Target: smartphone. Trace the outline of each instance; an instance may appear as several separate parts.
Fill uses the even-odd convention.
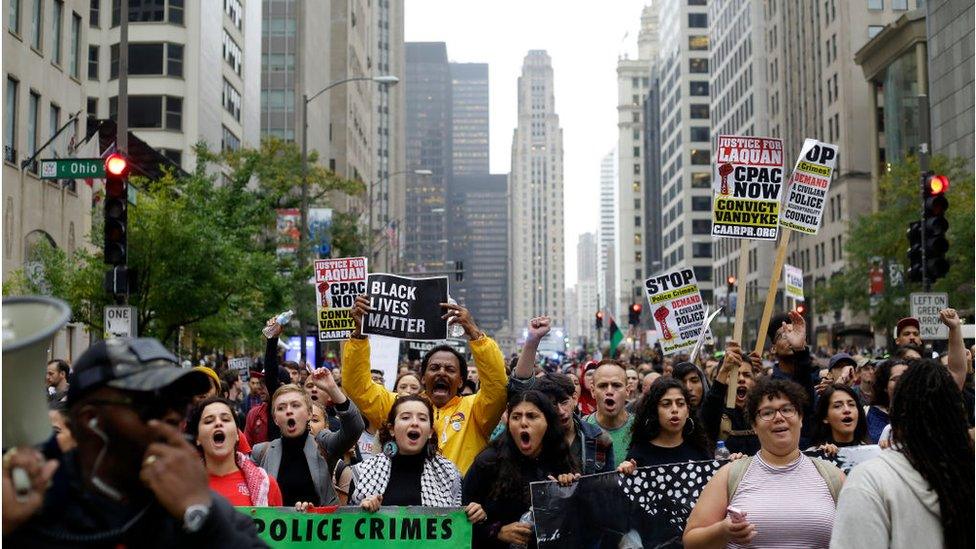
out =
[[[733,522],[743,522],[746,520],[746,516],[743,512],[736,508],[731,505],[727,507],[727,514],[731,518]]]

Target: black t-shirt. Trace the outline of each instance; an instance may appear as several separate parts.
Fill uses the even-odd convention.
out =
[[[405,455],[399,454],[393,457],[389,481],[383,495],[383,505],[396,506],[421,505],[421,480],[425,459],[424,452],[414,455]]]
[[[311,502],[316,505],[322,505],[313,483],[307,459],[304,450],[305,442],[310,435],[307,430],[303,436],[293,438],[281,437],[282,455],[277,479],[283,498],[284,506],[293,506],[298,502]]]
[[[646,441],[633,441],[627,453],[627,459],[634,459],[639,467],[667,464],[710,459],[713,457],[703,450],[697,448],[685,439],[679,446],[671,448],[658,446]]]

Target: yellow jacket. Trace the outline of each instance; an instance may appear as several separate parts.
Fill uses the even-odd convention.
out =
[[[486,335],[470,343],[474,363],[479,375],[480,384],[478,393],[466,396],[456,396],[443,406],[435,409],[434,424],[441,452],[456,465],[463,475],[480,452],[487,445],[490,435],[498,423],[507,403],[507,377],[502,353],[494,340]],[[372,427],[384,425],[397,394],[372,381],[370,370],[370,349],[368,339],[351,338],[345,342],[342,352],[342,389],[363,413]]]

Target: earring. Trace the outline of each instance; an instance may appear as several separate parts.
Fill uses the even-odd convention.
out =
[[[398,447],[395,441],[391,440],[384,444],[382,451],[388,458],[392,458],[397,455],[398,451]]]

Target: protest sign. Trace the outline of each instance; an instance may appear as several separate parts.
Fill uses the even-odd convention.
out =
[[[400,350],[400,339],[377,335],[372,335],[368,337],[370,344],[370,370],[379,370],[383,372],[384,386],[391,390],[395,389],[395,383],[398,371]]]
[[[411,278],[382,273],[368,275],[367,286],[371,310],[364,318],[363,334],[374,334],[408,340],[442,340],[447,338],[447,320],[440,318],[444,313],[440,303],[447,303],[448,285],[448,277]]]
[[[781,139],[745,136],[719,135],[713,183],[713,203],[712,236],[764,240],[775,240],[778,236],[780,195],[783,184],[783,152]]]
[[[804,301],[803,282],[803,275],[802,270],[798,267],[792,266],[788,264],[784,266],[784,283],[787,297],[791,298],[798,301]]]
[[[920,336],[923,341],[930,340],[948,340],[948,327],[939,320],[939,311],[948,307],[948,293],[926,293],[916,292],[910,294],[911,309],[911,316],[918,319]]]
[[[355,299],[358,295],[365,293],[367,269],[367,260],[363,257],[324,259],[315,261],[315,279],[317,310],[318,340],[323,341],[348,339],[354,327],[351,312]]]
[[[562,487],[555,481],[532,482],[530,486],[531,500],[539,549],[562,549],[568,547],[614,548],[627,547],[679,548],[685,524],[704,487],[726,460],[685,462],[638,468],[633,475],[624,475],[614,472],[583,476],[572,486]],[[818,452],[803,452],[832,462],[847,474],[856,465],[877,456],[881,448],[875,445],[840,448],[838,455],[829,458]]]
[[[231,370],[237,370],[237,371],[250,369],[252,362],[251,357],[238,357],[228,359],[228,368]]]
[[[664,353],[669,355],[684,351],[690,351],[694,346],[704,326],[705,314],[705,307],[701,297],[693,269],[685,268],[648,278],[644,283],[646,294],[650,304],[650,310],[660,337],[659,342]]]
[[[339,507],[335,512],[322,514],[296,512],[293,508],[275,507],[237,507],[238,511],[252,517],[260,538],[272,548],[324,547],[361,548],[412,548],[421,543],[428,549],[470,547],[472,530],[463,509],[420,507],[382,507],[374,514],[355,507]]]
[[[285,209],[277,209],[276,230],[277,247],[276,252],[278,257],[293,255],[297,252],[301,235],[300,224],[301,215],[299,208],[289,208]]]
[[[821,221],[827,194],[837,159],[838,149],[836,145],[824,143],[808,138],[804,143],[788,184],[787,199],[779,220],[780,225],[807,234],[817,234]]]

